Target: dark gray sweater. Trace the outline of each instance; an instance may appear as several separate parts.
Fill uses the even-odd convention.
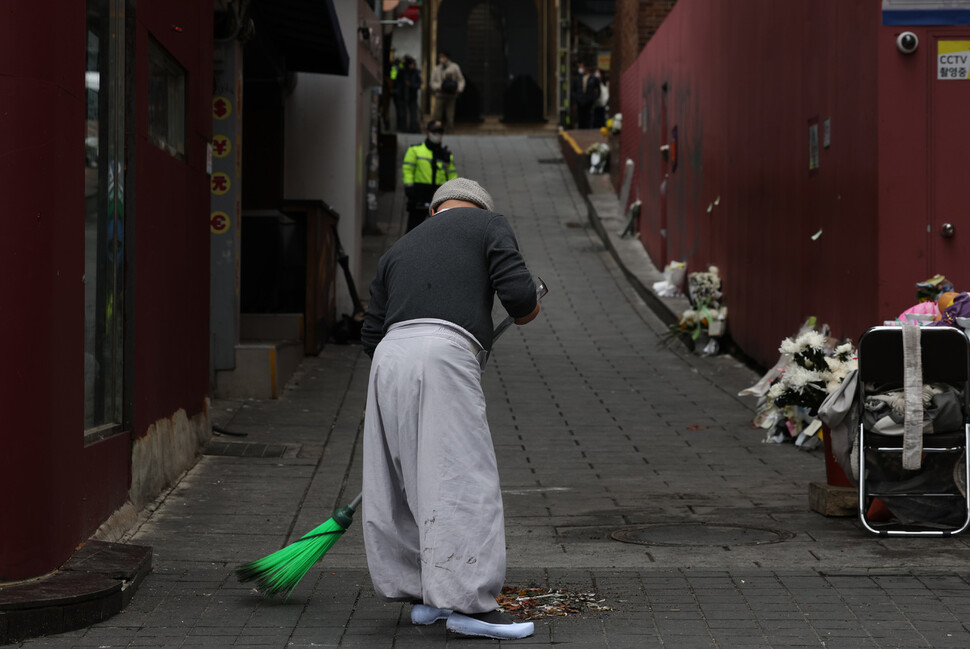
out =
[[[395,323],[422,318],[435,318],[455,323],[473,334],[486,350],[491,348],[493,332],[491,316],[493,301],[496,294],[508,314],[516,318],[531,314],[537,303],[535,283],[519,251],[513,230],[504,216],[476,208],[462,207],[447,210],[431,217],[397,241],[380,259],[376,276],[370,286],[370,300],[362,330],[364,351],[371,356],[389,327]]]

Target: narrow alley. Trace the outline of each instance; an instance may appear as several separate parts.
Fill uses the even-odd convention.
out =
[[[804,647],[861,648],[966,647],[970,642],[970,550],[965,539],[886,539],[866,534],[854,518],[827,518],[808,510],[808,484],[825,476],[822,454],[764,442],[764,431],[752,427],[754,399],[736,396],[760,377],[731,356],[700,357],[664,340],[664,321],[645,304],[590,223],[586,202],[575,186],[554,135],[446,136],[461,175],[479,180],[511,221],[530,269],[551,288],[536,322],[510,331],[497,343],[483,379],[505,501],[510,586],[589,594],[598,605],[568,615],[538,617],[534,637],[506,643],[519,647],[721,649]],[[449,636],[444,626],[412,627],[406,605],[378,602],[369,581],[359,525],[352,526],[286,602],[264,599],[233,576],[234,566],[270,553],[321,523],[360,491],[360,435],[369,361],[359,345],[328,344],[317,357],[308,357],[280,400],[214,401],[211,414],[214,425],[246,437],[215,436],[198,464],[147,510],[125,541],[154,547],[153,569],[122,613],[87,629],[23,642],[23,647],[356,647],[372,649],[481,646],[487,642]],[[365,237],[365,267],[372,270],[380,253],[400,234],[405,217],[401,188],[381,198],[382,236]]]

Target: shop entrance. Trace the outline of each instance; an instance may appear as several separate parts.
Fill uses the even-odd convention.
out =
[[[467,26],[468,35],[466,75],[467,81],[478,89],[480,97],[481,112],[484,116],[501,114],[503,110],[503,98],[507,76],[507,55],[505,41],[504,17],[500,9],[491,1],[478,4],[470,13]]]
[[[539,87],[539,56],[540,26],[535,3],[518,0],[442,0],[437,15],[436,35],[437,49],[431,54],[435,62],[439,52],[446,51],[462,70],[467,84],[456,105],[456,120],[462,122],[481,121],[484,116],[499,115],[508,120],[511,113],[542,113],[542,93]],[[521,104],[528,104],[525,111],[521,111]]]

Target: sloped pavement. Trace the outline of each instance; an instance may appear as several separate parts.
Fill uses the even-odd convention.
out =
[[[508,585],[590,593],[607,609],[537,619],[535,636],[513,645],[628,648],[879,647],[964,647],[970,645],[970,574],[966,539],[882,539],[865,534],[852,519],[823,517],[807,509],[807,484],[824,478],[822,456],[762,442],[763,432],[751,428],[753,402],[735,395],[759,377],[730,356],[702,358],[661,342],[667,326],[637,290],[656,273],[639,248],[617,238],[621,220],[602,194],[589,204],[577,190],[553,136],[450,136],[461,174],[481,180],[513,223],[530,268],[551,286],[539,319],[525,327],[512,329],[497,345],[484,379],[508,519]],[[411,627],[406,606],[379,603],[369,583],[359,526],[353,526],[285,603],[261,598],[233,576],[234,565],[269,553],[325,520],[360,490],[360,431],[369,362],[358,346],[329,345],[318,357],[308,358],[280,400],[213,403],[213,423],[247,437],[218,436],[198,465],[148,511],[127,540],[154,547],[154,568],[123,612],[91,628],[23,643],[24,647],[464,647],[492,643],[449,636],[443,627]],[[364,261],[368,268],[399,233],[404,213],[399,192],[382,197],[385,236],[369,237]]]

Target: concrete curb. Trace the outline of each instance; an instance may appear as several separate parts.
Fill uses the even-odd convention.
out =
[[[590,174],[586,168],[587,158],[581,144],[566,132],[560,132],[559,142],[562,154],[577,187],[587,206],[587,215],[590,225],[597,234],[631,287],[663,324],[667,326],[677,323],[681,314],[691,306],[687,296],[673,297],[661,297],[652,288],[654,283],[664,280],[663,272],[654,265],[638,236],[626,238],[620,236],[627,226],[627,217],[623,212],[609,176],[605,174]],[[720,353],[710,358],[726,357],[759,375],[765,374],[766,368],[760,367],[732,342],[728,332]],[[706,367],[701,356],[678,343],[670,348],[696,370]],[[719,379],[712,376],[708,380],[754,414],[756,406],[755,400],[739,396],[736,390],[726,390]],[[700,374],[707,376],[710,370],[705,368]]]
[[[62,568],[55,572],[36,579],[0,587],[0,646],[39,636],[61,633],[85,627],[107,619],[120,612],[129,603],[134,592],[151,569],[152,559],[152,547],[91,541],[81,547]]]
[[[662,272],[653,264],[638,238],[624,238],[620,236],[626,224],[625,216],[607,174],[592,175],[585,168],[585,155],[575,139],[567,133],[561,132],[560,143],[563,155],[576,184],[586,203],[590,223],[629,281],[632,287],[664,323],[669,325],[677,321],[683,311],[690,306],[687,297],[661,298],[652,289],[652,284],[664,280]]]

